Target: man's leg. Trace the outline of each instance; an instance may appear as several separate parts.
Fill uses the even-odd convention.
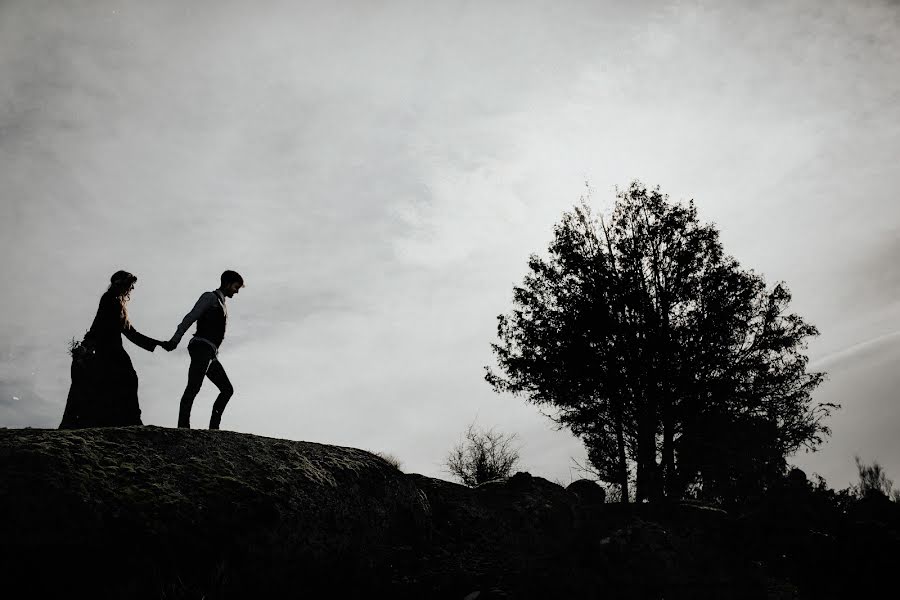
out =
[[[189,368],[187,384],[180,402],[178,422],[178,428],[190,428],[190,413],[193,402],[201,387],[213,356],[212,349],[205,348],[205,343],[188,344],[188,349],[191,360]]]
[[[213,406],[209,427],[211,429],[219,429],[222,414],[230,398],[232,397],[234,390],[224,369],[218,360],[213,360],[206,372],[206,376],[216,385],[220,392]]]

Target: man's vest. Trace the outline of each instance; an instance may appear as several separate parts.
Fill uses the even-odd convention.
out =
[[[197,320],[197,327],[195,336],[203,338],[213,343],[216,347],[220,346],[224,338],[227,318],[227,313],[223,303],[216,294],[216,303],[204,312],[202,316]]]

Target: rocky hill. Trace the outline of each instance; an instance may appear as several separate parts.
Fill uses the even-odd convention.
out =
[[[874,567],[871,548],[890,548],[900,528],[865,516],[850,534],[814,530],[806,517],[764,506],[736,517],[719,509],[684,503],[657,506],[604,504],[588,483],[565,488],[525,473],[473,489],[440,480],[401,472],[377,456],[359,449],[273,439],[231,432],[137,427],[65,431],[0,429],[0,570],[4,583],[35,595],[147,598],[345,597],[434,598],[794,598],[820,591],[804,563],[814,559],[824,568],[854,560]],[[848,559],[850,543],[868,545]],[[824,586],[838,597],[840,586]],[[896,555],[883,557],[889,567]],[[787,517],[791,527],[778,526]]]

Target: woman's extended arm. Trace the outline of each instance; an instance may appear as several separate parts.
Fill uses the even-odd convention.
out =
[[[148,351],[153,352],[157,346],[161,344],[161,342],[142,334],[133,328],[129,322],[123,329],[122,334],[134,344]]]

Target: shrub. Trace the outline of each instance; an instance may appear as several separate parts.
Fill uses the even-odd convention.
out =
[[[859,498],[867,498],[879,495],[896,499],[897,497],[896,491],[892,493],[893,482],[888,478],[882,466],[875,460],[869,465],[862,462],[859,456],[855,456],[855,460],[858,471],[859,483],[852,487],[854,494]]]
[[[493,429],[486,430],[475,427],[474,423],[468,427],[463,439],[451,450],[446,461],[446,467],[452,475],[465,485],[472,487],[491,480],[509,477],[519,461],[518,449],[513,447],[513,443],[517,436],[513,434],[508,435],[497,432]]]

